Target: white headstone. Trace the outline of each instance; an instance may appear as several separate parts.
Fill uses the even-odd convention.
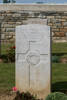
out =
[[[37,24],[28,24],[30,25],[26,25],[18,26],[16,28],[16,86],[22,93],[22,91],[26,92],[28,91],[32,93],[37,95],[40,98],[45,98],[50,92],[50,27],[48,26]]]

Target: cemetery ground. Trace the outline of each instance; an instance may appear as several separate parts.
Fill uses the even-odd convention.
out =
[[[52,64],[52,91],[59,91],[63,92],[67,94],[67,63],[66,62],[62,63],[64,62],[60,62],[58,61],[58,57],[55,59],[54,57],[54,60]],[[0,94],[9,94],[8,91],[12,91],[12,87],[16,86],[15,85],[15,63],[13,62],[4,63],[3,61],[1,62],[0,63]],[[52,55],[56,56],[63,56],[67,54],[67,43],[53,43],[52,46]],[[12,45],[6,44],[8,45],[2,45],[2,54],[5,55],[7,51],[7,47],[8,49],[10,46],[14,46]],[[15,96],[13,95],[12,95],[13,97]],[[65,56],[66,57],[67,59],[67,56]],[[8,98],[7,100],[9,100]]]
[[[11,90],[14,85],[15,87],[15,64],[13,63],[7,63],[9,64],[5,63],[0,63],[0,93],[2,90],[2,92],[7,90]],[[67,90],[66,86],[67,88],[67,64],[57,63],[53,63],[52,66],[52,89],[54,89],[54,91],[57,90]]]

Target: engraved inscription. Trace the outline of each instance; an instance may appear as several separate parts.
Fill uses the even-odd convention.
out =
[[[39,52],[33,51],[32,53],[31,51],[27,57],[27,60],[29,64],[31,64],[35,65],[39,63],[40,61],[40,57]]]

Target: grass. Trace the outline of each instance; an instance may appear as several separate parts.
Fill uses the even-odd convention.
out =
[[[52,53],[67,53],[67,43],[52,43]]]
[[[67,64],[57,63],[53,63],[52,66],[52,89],[55,90],[67,90]]]
[[[63,55],[62,58],[67,58],[67,54],[65,55]]]
[[[63,81],[67,81],[67,64],[57,63],[53,63],[52,66],[52,83],[55,83],[59,81],[59,82]]]
[[[67,64],[57,63],[53,63],[52,66],[52,89],[56,91],[57,90],[67,90]],[[60,54],[59,58],[62,54],[63,56],[61,57],[67,57],[67,43],[52,43],[52,53],[57,54],[57,55]]]
[[[13,63],[7,63],[9,64],[5,63],[0,63],[0,91],[12,90],[11,89],[14,85],[15,87],[15,64]],[[61,90],[61,89],[65,90],[66,89],[67,91],[67,64],[55,63],[53,63],[52,66],[52,89],[57,90]]]
[[[15,64],[13,63],[0,63],[0,93],[1,91],[10,90],[15,84]]]

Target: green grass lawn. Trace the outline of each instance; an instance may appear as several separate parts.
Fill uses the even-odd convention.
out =
[[[67,64],[57,63],[53,63],[52,68],[52,76],[53,80],[52,78],[52,83],[55,83],[59,81],[67,81]]]
[[[67,53],[67,43],[52,43],[52,53]]]
[[[15,86],[15,64],[13,63],[7,63],[9,64],[5,63],[0,63],[0,91],[11,90],[12,87]],[[52,66],[52,89],[57,90],[63,90],[61,89],[65,90],[66,89],[67,91],[67,64],[55,63],[53,63]]]
[[[0,93],[1,91],[10,90],[14,85],[15,87],[15,64],[13,63],[0,63]]]
[[[52,89],[57,90],[67,90],[67,64],[57,63],[53,63],[52,66]]]

